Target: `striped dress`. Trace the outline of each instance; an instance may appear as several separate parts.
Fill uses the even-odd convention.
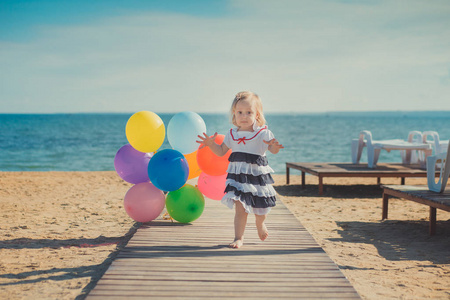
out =
[[[273,133],[269,130],[267,126],[259,127],[254,126],[254,132],[246,131],[240,131],[236,128],[230,129],[226,135],[224,141],[225,145],[232,150],[229,160],[228,173],[226,183],[225,194],[221,202],[232,209],[236,201],[240,201],[245,209],[246,213],[253,213],[259,215],[265,215],[270,211],[271,207],[275,206],[276,198],[276,193],[272,185],[274,181],[270,173],[274,172],[272,168],[268,165],[268,161],[265,153],[268,149],[268,145],[263,142],[263,140],[268,141],[274,138]]]

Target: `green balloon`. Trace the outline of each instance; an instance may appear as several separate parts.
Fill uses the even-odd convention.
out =
[[[173,191],[169,192],[166,198],[166,207],[169,214],[172,218],[181,223],[189,223],[199,218],[203,212],[205,204],[205,201],[202,193],[195,187],[187,184],[180,189]]]

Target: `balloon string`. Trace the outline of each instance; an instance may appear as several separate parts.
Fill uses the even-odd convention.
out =
[[[171,220],[172,224],[173,223],[173,219],[169,214],[168,212],[165,212],[162,217],[164,220]]]

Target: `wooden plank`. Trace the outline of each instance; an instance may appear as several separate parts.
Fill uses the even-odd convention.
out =
[[[279,202],[269,215],[266,221],[270,236],[265,242],[259,240],[254,222],[254,216],[250,214],[245,236],[245,243],[242,249],[231,249],[226,246],[234,237],[233,219],[235,213],[218,202],[207,199],[205,210],[202,216],[191,224],[181,224],[164,220],[156,221],[142,225],[131,239],[128,244],[119,254],[86,299],[160,298],[181,299],[223,299],[233,297],[244,299],[359,299],[359,295],[334,263],[283,203]]]
[[[322,278],[319,280],[310,277],[300,280],[279,282],[275,281],[257,282],[253,282],[250,286],[247,282],[235,281],[233,283],[233,287],[237,289],[242,288],[247,288],[251,287],[258,288],[267,288],[271,289],[276,288],[293,288],[306,286],[313,287],[344,286],[348,286],[348,281],[344,278]],[[138,279],[134,282],[127,282],[119,278],[102,278],[102,285],[97,288],[100,289],[115,289],[115,287],[124,286],[119,288],[125,290],[131,288],[137,289],[138,288],[147,288],[151,289],[155,285],[143,285]],[[210,289],[219,289],[223,287],[229,289],[230,285],[229,281],[217,281],[206,284],[202,281],[191,280],[189,287],[193,289],[199,288]],[[159,287],[165,287],[177,285],[177,283],[185,281],[167,280],[161,280],[157,283]]]
[[[196,300],[197,299],[227,299],[231,298],[244,299],[253,299],[257,300],[262,299],[336,299],[361,299],[351,292],[343,293],[328,292],[319,290],[314,292],[308,293],[297,292],[288,294],[259,293],[259,294],[252,293],[243,295],[243,294],[239,292],[229,291],[225,294],[209,293],[190,295],[190,293],[186,293],[182,296],[168,292],[163,294],[158,294],[152,293],[151,298],[160,298],[164,297],[170,299]],[[100,291],[94,291],[93,295],[89,296],[89,299],[107,299],[111,300],[136,299],[148,299],[148,292],[129,292],[121,293],[117,292],[103,293]]]
[[[160,293],[169,292],[173,293],[176,292],[188,292],[185,286],[174,284],[171,285],[157,286],[140,285],[126,286],[111,285],[106,288],[100,288],[96,291],[103,291],[107,292],[114,291],[121,291],[160,292]],[[351,287],[327,286],[290,286],[285,288],[280,292],[288,293],[309,292],[309,293],[313,292],[319,288],[326,288],[328,293],[332,293],[347,292],[351,291]],[[246,293],[252,295],[266,293],[273,293],[274,286],[266,286],[262,284],[255,286],[248,284],[232,290],[234,292],[239,292],[239,294]],[[226,293],[230,292],[230,287],[225,285],[219,286],[205,286],[197,285],[194,290],[201,290],[201,292],[210,294],[211,292],[220,293]],[[197,295],[202,295],[198,292],[196,292]]]
[[[257,282],[265,282],[269,281],[274,282],[282,282],[292,280],[300,280],[306,278],[314,278],[318,280],[321,278],[342,278],[342,273],[338,270],[334,272],[315,271],[305,271],[293,274],[289,273],[274,274],[270,273],[222,273],[218,271],[216,272],[197,272],[193,266],[193,272],[171,272],[167,271],[163,272],[152,272],[151,270],[147,272],[139,272],[135,271],[130,273],[124,273],[111,271],[104,275],[105,278],[120,278],[123,280],[129,280],[133,281],[138,280],[152,281],[165,280],[174,280],[187,282],[194,281],[208,282],[227,281],[231,283],[237,281],[250,283]],[[188,280],[191,276],[194,280]]]
[[[211,272],[216,272],[218,267],[225,269],[227,270],[222,273],[254,273],[254,271],[275,274],[284,274],[309,272],[313,273],[318,272],[325,272],[329,270],[335,271],[336,267],[331,267],[327,264],[323,265],[317,265],[313,264],[309,265],[296,265],[294,266],[286,265],[282,268],[275,269],[273,264],[268,266],[260,267],[256,265],[251,265],[244,267],[239,266],[228,263],[219,263],[221,264],[209,265],[195,265],[195,272],[200,272],[204,273]],[[150,272],[192,272],[192,263],[187,261],[184,263],[177,263],[177,270],[173,270],[165,263],[164,265],[152,264],[152,268]],[[117,265],[112,269],[110,274],[127,273],[131,271],[136,273],[143,272],[149,272],[148,267],[140,265],[132,265],[127,264],[123,265]]]

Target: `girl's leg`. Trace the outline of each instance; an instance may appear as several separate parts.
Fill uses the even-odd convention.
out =
[[[266,215],[256,215],[255,213],[255,221],[259,237],[263,241],[267,238],[269,234],[267,230],[266,226],[264,222],[266,218]]]
[[[240,248],[243,244],[243,238],[245,229],[247,222],[248,213],[246,213],[244,208],[242,204],[238,201],[236,201],[235,204],[235,216],[234,220],[235,234],[235,238],[233,242],[229,245],[229,247],[234,248]]]

